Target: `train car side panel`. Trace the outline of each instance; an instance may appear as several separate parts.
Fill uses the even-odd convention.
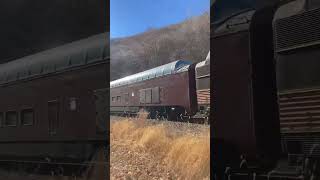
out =
[[[137,112],[140,108],[155,107],[183,107],[190,114],[196,112],[192,104],[191,106],[191,98],[194,98],[195,90],[189,90],[190,81],[189,72],[185,71],[186,72],[182,72],[161,77],[148,80],[124,86],[112,88],[110,92],[111,96],[110,102],[111,106],[111,111],[116,112],[123,112],[126,110],[130,110]]]

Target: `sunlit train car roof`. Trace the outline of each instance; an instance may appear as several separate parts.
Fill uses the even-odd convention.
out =
[[[200,62],[196,64],[196,68],[208,65],[210,65],[210,50],[208,54],[207,55],[207,56],[205,60]]]
[[[192,64],[191,62],[182,60],[179,60],[151,69],[135,74],[129,76],[110,82],[110,86],[111,88],[121,86],[130,84],[150,79],[167,75],[174,74],[180,72],[182,72],[188,70],[189,65]]]
[[[105,61],[109,58],[109,33],[104,33],[96,35],[90,37],[61,46],[38,53],[5,63],[0,65],[0,84],[4,84],[16,81],[35,77],[52,73],[60,72],[79,67],[79,66],[88,65]]]

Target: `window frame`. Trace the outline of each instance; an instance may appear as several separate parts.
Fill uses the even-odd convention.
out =
[[[17,127],[18,126],[19,118],[19,112],[15,110],[9,110],[5,112],[4,121],[4,127]],[[7,123],[7,119],[8,113],[13,113],[13,111],[16,115],[16,118],[15,125],[8,125]]]
[[[68,102],[69,100],[68,105],[68,110],[71,111],[78,111],[79,107],[79,98],[74,97],[70,97],[69,99],[68,97]],[[71,104],[73,103],[74,101],[74,104]],[[74,105],[74,108],[73,106]]]
[[[33,126],[35,123],[35,112],[33,107],[27,107],[29,108],[24,108],[21,110],[20,111],[20,116],[19,121],[20,119],[20,124],[23,126]],[[32,124],[24,124],[23,121],[23,112],[26,111],[27,111],[30,110],[32,111]]]

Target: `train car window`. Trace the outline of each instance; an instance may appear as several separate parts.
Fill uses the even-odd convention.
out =
[[[71,55],[71,66],[84,64],[85,62],[85,57],[83,53],[79,53]]]
[[[115,102],[115,97],[112,97],[112,102]]]
[[[3,127],[4,121],[4,113],[1,112],[0,115],[0,127]]]
[[[20,79],[20,74],[21,73],[17,72],[17,79]]]
[[[156,87],[152,89],[152,103],[160,103],[160,88],[158,87]]]
[[[33,125],[34,121],[34,113],[33,109],[25,109],[21,111],[21,124],[27,126]]]
[[[143,75],[141,79],[143,80],[147,80],[148,79],[148,75]]]
[[[146,94],[144,89],[141,90],[139,90],[140,98],[140,103],[144,104],[145,102],[146,96],[145,98]]]
[[[28,69],[21,69],[19,73],[19,77],[20,79],[24,79],[30,76],[28,74]]]
[[[162,72],[164,71],[160,70],[156,72],[156,77],[158,77],[162,76]]]
[[[106,44],[103,48],[103,58],[107,58],[107,46]]]
[[[2,73],[0,77],[0,83],[2,84],[6,82],[6,78],[4,77],[6,77],[5,73]]]
[[[10,111],[6,112],[5,122],[5,126],[17,126],[18,118],[18,113],[15,111]]]
[[[152,102],[152,89],[145,89],[145,103],[147,104],[151,104]]]
[[[164,75],[168,75],[171,74],[171,69],[167,68],[168,69],[164,69],[163,72]]]
[[[102,54],[103,52],[101,48],[92,48],[88,50],[87,53],[87,63],[89,63],[101,60],[102,58]]]
[[[15,73],[11,73],[7,74],[7,78],[6,81],[9,82],[17,80],[17,77]]]
[[[29,70],[30,71],[30,75],[38,75],[42,73],[43,71],[43,66],[42,68],[41,64],[34,64],[36,65],[32,65]]]
[[[117,101],[120,102],[121,100],[121,96],[117,96]]]
[[[76,98],[70,98],[69,101],[69,107],[71,111],[75,111],[77,108],[77,102]]]
[[[126,104],[129,100],[129,93],[125,93],[124,96],[124,97]]]
[[[60,59],[55,60],[53,61],[57,63],[55,63],[56,70],[63,70],[67,68],[69,63],[69,59],[70,57],[68,56],[66,56]]]
[[[55,71],[54,68],[55,67],[51,64],[43,64],[42,68],[42,72],[43,74],[47,74]]]
[[[151,73],[148,77],[149,77],[149,79],[155,78],[155,73]]]

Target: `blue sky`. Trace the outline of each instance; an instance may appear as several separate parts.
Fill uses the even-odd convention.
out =
[[[197,16],[202,14],[210,9],[210,0],[110,0],[110,24],[111,38],[125,37],[130,36],[146,31],[147,29],[164,27],[171,24],[175,24],[180,22],[192,16]]]

